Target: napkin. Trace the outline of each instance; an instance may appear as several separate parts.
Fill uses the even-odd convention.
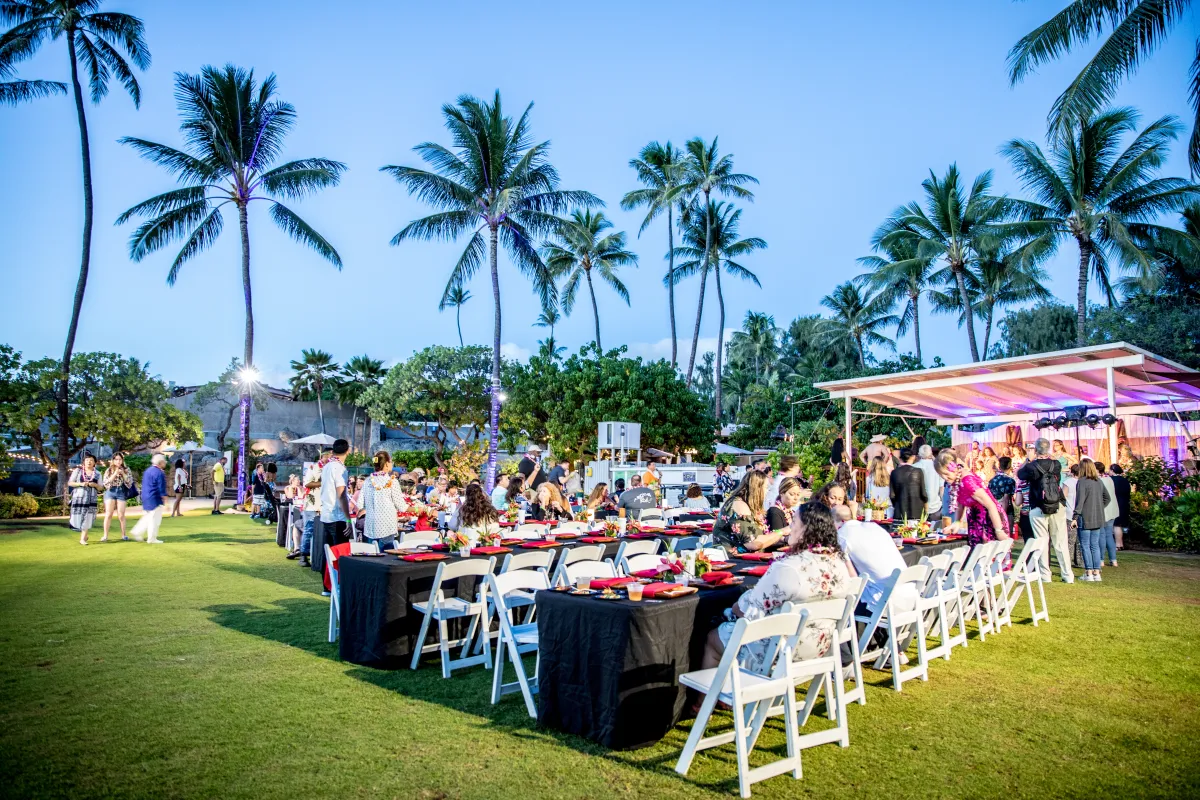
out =
[[[708,583],[714,584],[718,584],[733,577],[733,573],[728,571],[710,571],[702,576],[703,580]]]
[[[434,543],[430,545],[431,549],[445,551],[449,549],[448,545],[441,543]]]
[[[630,583],[635,582],[635,579],[631,577],[614,577],[616,578],[596,579],[591,580],[590,588],[597,589],[615,588]]]
[[[582,542],[593,543],[608,543],[616,541],[616,538],[604,536],[588,536],[581,539]]]
[[[662,570],[656,569],[645,569],[647,570],[634,571],[633,576],[640,578],[654,578],[658,576]]]
[[[774,553],[755,552],[751,552],[738,555],[741,559],[753,561],[773,561],[775,557]]]
[[[760,565],[758,566],[745,568],[740,572],[747,574],[762,577],[767,571],[770,565]]]
[[[489,555],[505,553],[510,553],[511,549],[499,546],[483,546],[481,547],[476,547],[471,549],[471,555]]]
[[[447,556],[437,553],[419,553],[417,554],[406,555],[399,557],[403,560],[411,562],[419,562],[445,559]]]
[[[519,544],[525,540],[518,538],[505,538],[501,540],[501,545],[514,545]]]
[[[531,548],[538,549],[558,546],[556,542],[548,542],[544,541],[531,541],[518,545],[523,548]]]
[[[627,534],[625,538],[630,539],[641,540],[652,539],[656,538],[656,534],[652,533],[631,533]]]
[[[646,585],[643,589],[643,597],[653,598],[660,593],[677,588],[677,584],[664,582],[657,582]]]

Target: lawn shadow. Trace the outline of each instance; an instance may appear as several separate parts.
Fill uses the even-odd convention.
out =
[[[328,601],[306,598],[288,598],[273,602],[269,608],[247,604],[219,604],[202,608],[216,624],[229,629],[300,649],[322,658],[338,661],[337,645],[325,641],[328,616]]]
[[[255,579],[269,581],[288,588],[320,596],[324,589],[320,576],[307,567],[301,567],[295,561],[284,561],[278,565],[259,566],[244,564],[233,564],[215,561],[209,561],[209,566]]]
[[[201,532],[203,533],[183,534],[178,536],[179,540],[191,543],[216,543],[246,545],[258,545],[270,542],[274,545],[274,539],[260,538],[241,538],[237,536],[212,532]]]

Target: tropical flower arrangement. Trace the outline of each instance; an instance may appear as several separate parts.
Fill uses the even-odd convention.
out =
[[[458,550],[470,546],[470,539],[466,534],[460,531],[451,531],[446,534],[444,538],[444,542],[450,550]]]
[[[478,536],[480,545],[489,546],[501,544],[501,536],[498,530],[485,530],[480,532]]]
[[[643,529],[639,521],[631,519],[627,523],[627,533],[641,533]]]
[[[662,560],[662,574],[669,573],[677,575],[686,573],[697,578],[701,577],[713,569],[711,560],[705,552],[701,550],[687,551],[677,558],[674,554],[670,554]]]
[[[889,504],[882,501],[868,499],[861,504],[864,520],[869,522],[873,519],[883,519]]]
[[[619,533],[619,524],[616,518],[609,517],[611,518],[606,519],[604,525],[604,535],[610,537],[616,537]]]
[[[913,538],[917,539],[929,537],[933,531],[932,525],[928,522],[924,513],[923,513],[919,520],[906,520],[896,528],[896,534],[903,538]]]
[[[585,522],[589,521],[589,511],[586,507],[582,507],[581,509],[575,512],[574,516],[574,520],[580,522]]]

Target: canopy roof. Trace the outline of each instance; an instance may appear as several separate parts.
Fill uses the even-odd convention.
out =
[[[888,406],[915,416],[937,419],[938,424],[1005,422],[1045,416],[1069,406],[1085,405],[1093,409],[1108,409],[1110,368],[1116,413],[1171,413],[1173,402],[1179,411],[1200,409],[1200,372],[1123,342],[1053,352],[916,371],[813,384],[815,388],[826,390],[831,398],[852,398]]]

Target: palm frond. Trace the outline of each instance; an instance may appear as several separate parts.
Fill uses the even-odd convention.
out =
[[[259,177],[260,184],[268,192],[293,199],[300,199],[321,189],[338,185],[347,167],[344,163],[322,158],[311,158],[289,162],[263,173]]]
[[[167,276],[167,282],[169,286],[174,286],[180,269],[183,264],[210,246],[217,239],[223,228],[223,216],[221,210],[221,205],[217,205],[209,214],[193,231],[188,238],[172,263]]]
[[[332,245],[314,229],[291,210],[280,203],[272,201],[269,213],[278,226],[294,240],[309,247],[331,263],[340,270],[342,266],[342,261],[340,256]]]

